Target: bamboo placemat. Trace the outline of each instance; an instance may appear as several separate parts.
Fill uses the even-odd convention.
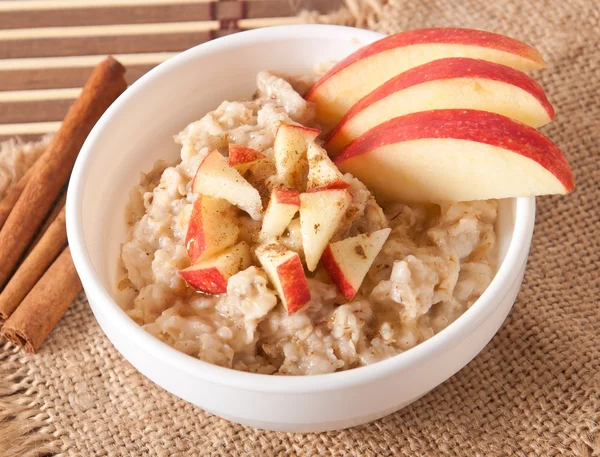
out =
[[[296,15],[303,9],[316,11],[317,15],[330,13],[341,6],[343,0],[230,0],[220,1],[198,0],[27,0],[7,1],[0,1],[0,141],[17,135],[27,140],[38,139],[41,135],[55,131],[95,65],[107,54],[113,55],[127,67],[127,78],[129,85],[150,69],[181,51],[214,38],[252,28],[302,22]]]

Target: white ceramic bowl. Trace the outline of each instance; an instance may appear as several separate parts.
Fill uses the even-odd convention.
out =
[[[303,25],[267,28],[232,35],[200,45],[173,58],[151,71],[128,89],[101,118],[85,143],[76,164],[68,191],[67,214],[68,236],[74,261],[92,309],[101,327],[118,351],[143,374],[168,391],[212,413],[235,422],[267,429],[298,432],[319,431],[349,427],[380,418],[414,401],[453,375],[479,353],[497,331],[511,308],[521,284],[532,235],[535,213],[534,198],[509,200],[500,202],[497,228],[500,250],[499,271],[489,287],[477,302],[459,319],[439,334],[411,350],[374,365],[332,374],[301,377],[268,376],[240,372],[208,364],[177,351],[147,333],[127,316],[115,302],[117,260],[126,231],[124,219],[129,190],[138,182],[140,172],[150,170],[156,159],[177,159],[179,150],[171,137],[223,101],[249,96],[254,90],[257,71],[270,69],[295,74],[309,73],[318,62],[341,59],[358,48],[380,38],[380,34],[353,28],[319,25]]]

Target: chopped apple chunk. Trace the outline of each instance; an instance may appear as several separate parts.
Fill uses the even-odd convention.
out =
[[[270,200],[266,210],[260,235],[260,241],[264,242],[270,239],[278,237],[282,234],[294,216],[299,211],[300,201],[298,191],[291,189],[273,189]]]
[[[300,195],[300,217],[302,240],[306,263],[308,270],[314,271],[327,244],[335,232],[351,202],[352,196],[348,189],[325,189],[311,192],[307,192]]]
[[[282,123],[279,127],[276,133],[273,149],[277,175],[281,183],[288,187],[302,189],[305,183],[307,168],[306,152],[308,144],[313,142],[320,133],[318,130],[296,125]]]
[[[363,281],[373,262],[381,250],[392,229],[386,228],[375,232],[357,235],[328,245],[321,258],[321,263],[332,280],[338,287],[346,299],[351,300],[357,293]]]
[[[349,187],[342,174],[328,156],[326,150],[312,142],[307,146],[307,157],[309,168],[306,187],[307,192],[318,189],[344,189]]]
[[[199,262],[185,269],[179,271],[180,276],[192,287],[207,294],[219,294],[226,293],[228,279],[235,274],[247,268],[251,265],[251,253],[248,245],[243,241],[210,258]]]
[[[259,160],[265,159],[265,155],[259,151],[249,147],[239,145],[234,143],[229,143],[229,165],[235,167],[240,173],[244,172]]]
[[[205,259],[220,251],[234,244],[239,234],[239,229],[236,220],[235,210],[230,203],[222,199],[217,199],[204,195],[198,195],[194,203],[189,223],[185,241],[188,254],[192,263]]]
[[[232,204],[247,212],[253,219],[258,220],[262,219],[262,204],[259,192],[253,186],[249,184],[235,168],[230,166],[226,158],[216,150],[208,154],[200,164],[193,181],[192,190],[195,193],[201,193],[216,198],[221,198],[226,200]]]
[[[277,243],[273,243],[259,246],[255,252],[258,259],[265,270],[271,282],[277,291],[289,315],[290,316],[311,300],[311,296],[308,284],[299,255],[295,252],[287,249],[282,245]]]

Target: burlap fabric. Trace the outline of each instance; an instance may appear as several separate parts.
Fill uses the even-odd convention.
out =
[[[544,1],[444,1],[375,0],[349,3],[348,10],[328,19],[367,27],[387,33],[428,26],[454,26],[483,28],[523,39],[541,49],[549,68],[537,75],[557,110],[557,120],[545,130],[565,151],[576,175],[577,190],[569,196],[539,198],[536,231],[523,287],[513,310],[500,332],[477,358],[454,377],[409,407],[371,424],[337,432],[304,435],[265,432],[228,423],[170,395],[140,375],[116,351],[98,327],[83,296],[76,301],[37,356],[27,356],[4,344],[0,357],[5,380],[0,389],[0,456],[34,455],[103,456],[140,455],[165,456],[201,455],[262,456],[320,455],[327,456],[443,455],[466,456],[600,456],[600,172],[598,147],[600,123],[600,89],[599,14],[596,0]]]

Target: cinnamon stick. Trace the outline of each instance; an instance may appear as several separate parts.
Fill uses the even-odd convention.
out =
[[[55,219],[50,225],[31,252],[17,270],[4,289],[0,294],[0,319],[8,319],[26,296],[64,248],[67,242],[65,218],[65,209],[63,204],[62,209]]]
[[[97,66],[86,83],[81,94],[70,109],[65,118],[60,129],[51,141],[47,149],[38,160],[39,164],[30,177],[0,232],[0,290],[6,285],[20,258],[45,219],[50,209],[69,177],[79,151],[90,131],[102,114],[119,95],[125,90],[124,67],[110,56]]]
[[[36,351],[61,318],[82,288],[81,283],[72,260],[69,247],[66,247],[26,297],[17,309],[2,327],[2,335],[18,346],[25,346],[26,351],[32,353]]]
[[[48,229],[64,208],[66,201],[66,189],[63,191],[54,205],[50,213],[30,244],[23,257],[26,259],[37,245]],[[18,270],[20,267],[18,265]],[[1,311],[0,316],[1,318]]]
[[[46,220],[40,230],[40,234],[39,238],[41,238],[60,213],[65,211],[66,198],[67,194],[67,190],[65,189],[60,195]]]
[[[0,229],[2,228],[7,219],[29,180],[35,172],[34,168],[40,161],[36,161],[14,186],[9,191],[0,202]]]

